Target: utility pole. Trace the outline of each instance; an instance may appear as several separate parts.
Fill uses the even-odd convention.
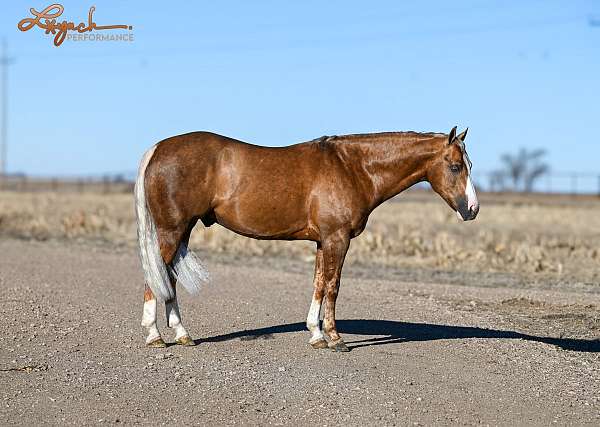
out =
[[[13,61],[13,59],[7,56],[7,46],[6,39],[2,39],[2,54],[0,58],[2,99],[1,102],[2,111],[0,129],[1,146],[0,147],[0,178],[4,177],[7,173],[7,130],[8,122],[7,124],[8,116],[8,67]]]

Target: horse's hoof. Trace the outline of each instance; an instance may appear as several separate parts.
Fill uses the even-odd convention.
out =
[[[165,342],[164,342],[162,338],[158,338],[146,344],[147,347],[152,348],[165,348],[167,347]]]
[[[348,352],[350,351],[342,339],[340,339],[332,343],[331,341],[328,345],[328,346],[332,351],[337,352]]]
[[[193,340],[188,336],[186,335],[176,340],[176,342],[178,345],[187,346],[194,346],[196,345],[194,340]]]
[[[328,348],[328,344],[326,340],[322,338],[314,342],[309,342],[313,349],[323,349]]]

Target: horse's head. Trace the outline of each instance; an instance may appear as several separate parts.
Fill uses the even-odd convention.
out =
[[[479,204],[473,183],[470,176],[471,172],[471,164],[464,143],[468,129],[457,136],[455,126],[448,136],[447,142],[432,162],[427,173],[427,178],[433,188],[448,204],[452,209],[456,211],[459,218],[466,221],[475,219],[479,211]]]

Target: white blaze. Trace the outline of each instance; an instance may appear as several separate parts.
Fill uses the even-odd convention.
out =
[[[467,179],[467,181],[465,193],[467,201],[468,207],[471,211],[475,211],[478,208],[479,204],[473,183],[472,182],[470,175],[469,175]]]
[[[475,211],[479,208],[479,204],[474,186],[471,179],[471,165],[467,155],[466,156],[466,150],[463,155],[463,160],[468,169],[468,174],[466,186],[465,191],[465,195],[467,200],[468,210]]]
[[[479,204],[474,185],[471,179],[471,172],[470,163],[465,153],[463,159],[465,166],[466,164],[468,174],[465,189],[465,197],[467,201],[467,207],[471,212],[479,210]],[[457,211],[457,215],[460,220],[467,220],[462,217],[461,213]]]

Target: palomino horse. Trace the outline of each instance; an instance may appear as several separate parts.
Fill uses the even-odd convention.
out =
[[[472,220],[478,215],[479,205],[470,176],[471,165],[464,144],[467,130],[457,136],[455,126],[449,134],[402,132],[332,136],[286,147],[270,148],[252,145],[212,133],[198,132],[168,138],[152,147],[143,157],[136,182],[135,196],[141,257],[146,283],[142,325],[148,329],[146,344],[152,347],[166,346],[156,326],[157,299],[166,302],[167,325],[175,330],[176,342],[183,345],[194,345],[181,321],[174,284],[179,283],[193,294],[208,277],[208,273],[193,253],[187,250],[191,230],[199,219],[207,227],[217,223],[241,235],[257,239],[306,240],[317,242],[313,295],[307,319],[307,327],[311,333],[310,344],[315,348],[330,348],[335,351],[349,351],[336,329],[335,309],[343,263],[351,240],[364,230],[370,213],[382,203],[418,182],[427,181],[463,221]],[[322,330],[319,319],[324,297],[326,302]]]

